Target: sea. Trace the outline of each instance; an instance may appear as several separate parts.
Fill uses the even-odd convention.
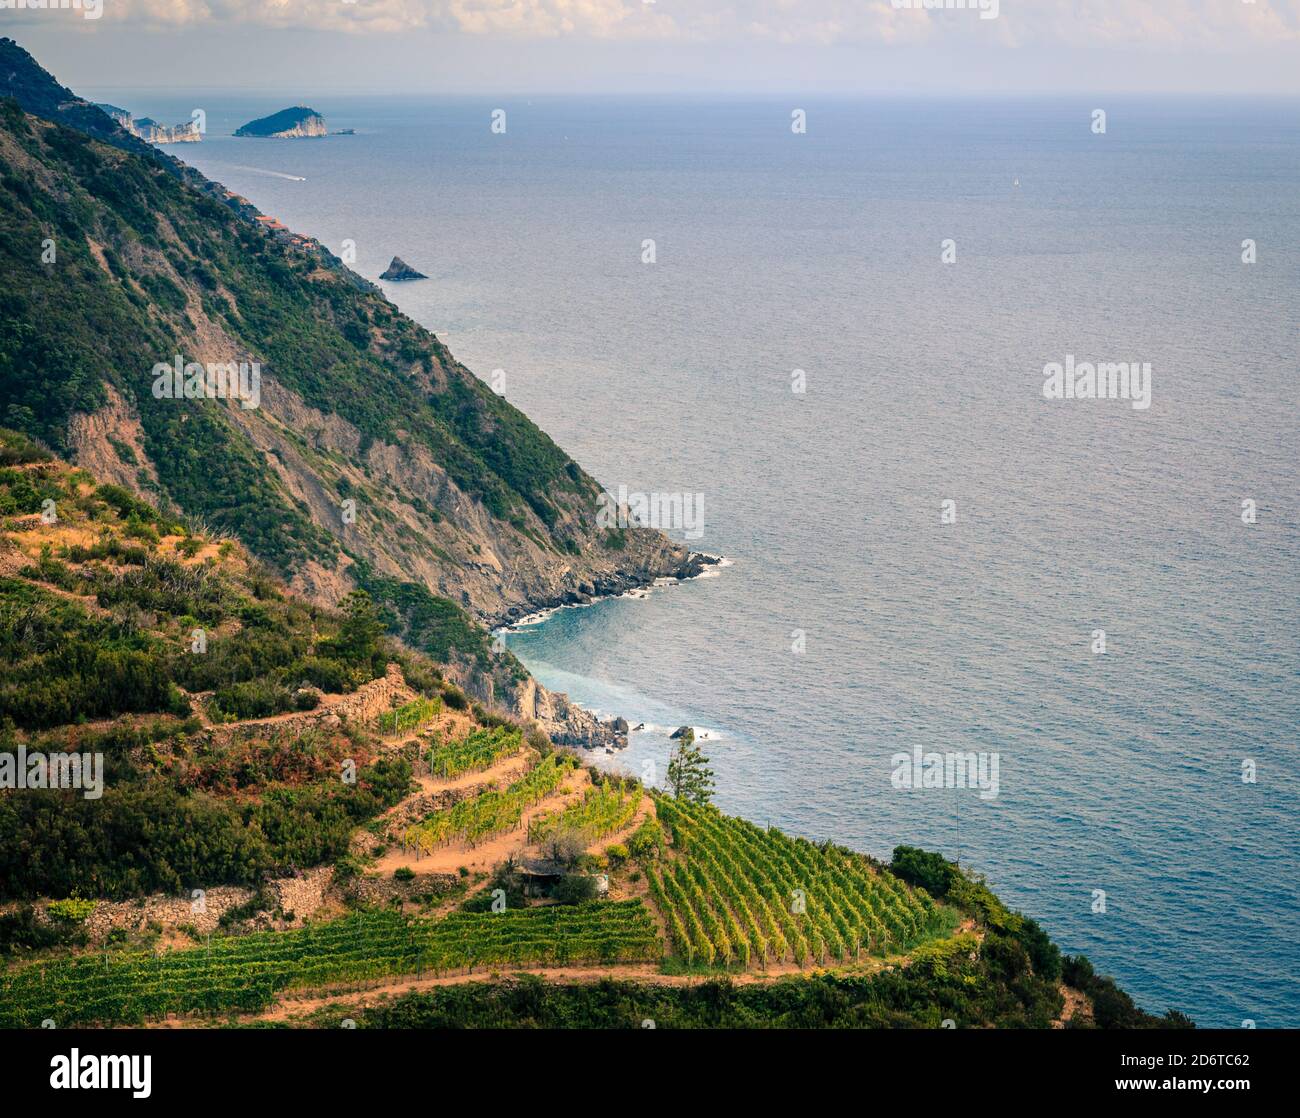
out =
[[[1243,99],[1107,98],[412,98],[309,94],[330,128],[354,134],[293,141],[232,139],[236,126],[285,106],[285,95],[110,90],[97,97],[173,125],[204,110],[205,140],[168,150],[376,277],[396,254],[430,278],[382,286],[390,298],[547,431],[605,486],[701,513],[691,524],[662,524],[693,547],[727,559],[706,577],[547,615],[507,635],[510,646],[542,683],[637,727],[626,750],[592,760],[662,781],[675,727],[693,725],[715,773],[719,806],[760,823],[887,857],[899,843],[943,851],[1045,927],[1066,952],[1086,954],[1152,1013],[1176,1007],[1209,1028],[1300,1026],[1300,663],[1297,385],[1300,276],[1300,103]],[[1129,362],[1148,399],[1047,398],[1048,367]],[[977,753],[994,788],[904,786],[917,754]]]

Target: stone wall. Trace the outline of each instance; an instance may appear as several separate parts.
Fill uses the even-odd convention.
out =
[[[269,885],[286,917],[292,914],[294,924],[300,924],[315,913],[323,905],[333,879],[333,865],[325,865],[303,872],[297,876],[275,879]]]
[[[418,696],[407,686],[400,665],[390,661],[383,677],[365,683],[355,691],[317,709],[235,724],[214,726],[211,731],[215,742],[228,741],[236,735],[245,736],[266,735],[269,731],[292,733],[314,728],[336,728],[344,722],[361,723],[375,719],[395,706],[410,702]]]
[[[84,926],[92,942],[101,942],[113,931],[145,932],[151,925],[159,925],[166,933],[190,926],[202,935],[217,931],[221,917],[228,911],[247,903],[256,893],[250,887],[218,886],[202,891],[201,897],[155,894],[142,899],[123,901],[98,901],[94,910],[85,920]],[[267,885],[278,907],[294,917],[291,923],[299,925],[321,907],[332,882],[333,866],[324,865],[294,876],[270,880]],[[261,923],[269,927],[272,921],[262,918]]]
[[[398,705],[414,700],[417,696],[406,684],[400,665],[391,661],[387,666],[385,676],[364,684],[353,693],[343,696],[339,701],[324,709],[323,713],[336,715],[349,721],[366,721],[374,718]]]
[[[367,904],[387,905],[394,899],[405,901],[424,895],[445,896],[454,891],[461,881],[459,875],[448,873],[417,874],[406,882],[390,877],[385,878],[369,876],[355,878],[345,890],[348,899]]]
[[[186,895],[177,897],[157,894],[138,900],[122,901],[99,901],[91,915],[86,918],[84,926],[92,942],[100,942],[116,929],[142,933],[152,924],[158,924],[165,930],[174,930],[183,926],[191,926],[205,935],[216,930],[221,916],[228,910],[246,903],[253,895],[253,889],[222,886],[204,890],[200,900]]]

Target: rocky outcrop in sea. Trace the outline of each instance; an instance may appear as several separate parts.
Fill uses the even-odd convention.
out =
[[[413,268],[399,257],[394,255],[388,268],[380,275],[380,279],[388,281],[404,281],[424,279],[429,278]]]

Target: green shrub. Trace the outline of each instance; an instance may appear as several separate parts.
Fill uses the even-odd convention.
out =
[[[328,693],[340,693],[354,690],[356,685],[352,669],[341,661],[317,656],[309,656],[295,662],[286,670],[287,678],[294,683],[306,683]]]
[[[77,946],[86,944],[87,935],[79,925],[66,921],[48,921],[39,919],[32,904],[25,904],[12,911],[0,914],[0,956],[8,956],[60,946]]]
[[[908,883],[922,887],[935,898],[945,897],[958,875],[956,868],[941,855],[908,846],[897,846],[894,851],[889,868],[895,875]]]
[[[594,878],[585,874],[577,873],[565,875],[552,889],[551,895],[560,904],[572,905],[594,900],[597,895],[597,884]]]
[[[226,720],[241,720],[264,718],[288,711],[293,708],[294,703],[292,695],[285,685],[263,679],[257,679],[239,683],[217,690],[210,701],[214,716]]]
[[[86,900],[75,898],[54,901],[49,904],[47,910],[50,916],[56,919],[70,923],[80,923],[85,921],[94,911],[97,906],[97,902],[93,900]]]
[[[642,860],[657,856],[663,848],[664,842],[662,826],[656,818],[647,817],[628,840],[627,849],[631,857]]]

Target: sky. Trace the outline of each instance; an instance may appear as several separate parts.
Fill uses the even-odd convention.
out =
[[[1300,95],[1300,0],[0,0],[0,32],[15,38],[64,83],[76,89],[139,88],[310,92],[478,93],[698,93],[921,94],[1142,92]],[[74,3],[78,10],[22,7]]]

